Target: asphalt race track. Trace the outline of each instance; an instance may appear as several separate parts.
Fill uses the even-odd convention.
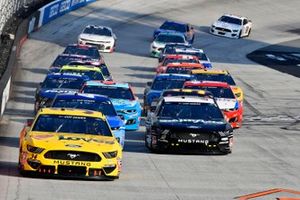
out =
[[[299,28],[300,23],[299,15],[300,1],[296,0],[283,1],[279,0],[214,0],[180,1],[154,0],[150,1],[140,0],[101,0],[81,9],[68,14],[48,24],[32,35],[23,46],[16,77],[13,83],[13,94],[0,125],[0,199],[26,199],[30,200],[69,199],[98,199],[147,200],[160,199],[165,200],[218,199],[227,200],[241,195],[274,188],[300,189],[300,79],[296,77],[256,63],[247,59],[246,55],[258,49],[271,45],[300,39],[299,33],[288,30]],[[109,182],[31,178],[20,177],[17,170],[18,150],[18,135],[26,119],[33,116],[34,91],[40,81],[42,81],[48,68],[58,54],[62,52],[67,44],[76,42],[78,35],[87,24],[97,24],[111,26],[118,36],[117,52],[103,55],[112,72],[114,79],[131,83],[140,99],[146,82],[152,79],[157,60],[149,57],[149,47],[154,29],[166,19],[177,20],[193,24],[197,32],[194,46],[204,49],[216,68],[228,69],[245,93],[245,111],[243,127],[234,133],[235,141],[233,153],[225,156],[189,155],[165,155],[149,153],[144,144],[144,126],[138,132],[128,132],[124,150],[123,171],[119,180]],[[250,37],[238,40],[224,38],[211,35],[207,32],[210,24],[224,13],[231,13],[248,16],[254,24]]]

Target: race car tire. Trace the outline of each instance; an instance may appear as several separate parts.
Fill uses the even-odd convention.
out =
[[[248,32],[247,37],[249,37],[251,32],[251,27]]]
[[[242,38],[242,29],[239,33],[238,38]]]
[[[219,150],[222,155],[225,155],[233,153],[232,152],[232,147],[228,145],[229,146],[227,146],[224,148],[220,148]]]
[[[153,152],[154,148],[153,150],[151,143],[150,145],[147,140],[147,136],[145,133],[145,145],[147,149],[151,152]]]

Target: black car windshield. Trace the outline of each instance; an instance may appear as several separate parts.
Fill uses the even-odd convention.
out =
[[[172,30],[184,33],[187,32],[187,26],[183,24],[179,24],[170,22],[166,22],[160,26],[160,29],[168,30]]]
[[[236,85],[236,84],[231,76],[227,74],[195,74],[196,80],[203,81],[212,81],[225,82],[229,84],[230,85]]]
[[[112,36],[112,34],[110,30],[106,28],[101,28],[91,27],[87,27],[89,28],[85,28],[83,32],[83,33],[88,34],[94,34],[104,36],[110,36],[108,37]]]
[[[221,16],[223,17],[219,18],[219,22],[220,21],[233,24],[240,25],[242,24],[242,20],[240,19],[227,16]]]
[[[185,40],[183,36],[178,35],[174,35],[160,34],[160,36],[159,34],[155,40],[156,42],[167,43],[185,43]]]
[[[99,101],[91,99],[75,99],[69,98],[71,99],[55,99],[53,103],[52,107],[58,107],[71,108],[75,108],[91,110],[102,112],[104,115],[111,116],[117,116],[116,112],[111,102],[109,101]]]
[[[94,135],[112,136],[112,134],[106,121],[102,120],[103,119],[98,118],[83,116],[61,115],[48,115],[44,114],[46,115],[40,115],[36,121],[32,129],[32,131],[46,132],[69,133],[87,134]]]
[[[166,71],[166,73],[171,74],[175,74],[173,73],[180,74],[188,74],[190,71],[194,69],[199,69],[195,67],[196,68],[190,67],[168,67]]]
[[[153,90],[157,90],[174,89],[178,89],[182,88],[184,83],[187,80],[181,79],[156,79],[153,83],[151,89]]]
[[[109,98],[122,99],[133,100],[135,99],[134,96],[129,88],[116,87],[106,86],[86,86],[85,88],[84,86],[83,93],[85,93],[98,94],[108,96]]]
[[[65,56],[58,56],[54,62],[53,61],[52,67],[61,67],[70,63],[70,62],[82,60],[84,59],[79,57]]]
[[[194,86],[187,86],[184,88],[191,89],[199,89],[208,91],[212,93],[214,97],[219,98],[224,98],[235,99],[235,95],[234,94],[230,88],[213,87],[204,87],[200,86],[202,87]]]
[[[224,117],[223,117],[222,113],[216,104],[208,103],[201,103],[181,102],[165,102],[160,111],[159,116],[162,117],[176,119],[189,119],[208,120],[223,121]]]
[[[94,59],[98,59],[98,60],[100,59],[100,55],[98,50],[97,47],[78,46],[67,46],[64,52],[62,53],[66,54],[70,54],[81,55],[88,56]]]
[[[199,63],[198,60],[192,59],[175,59],[171,58],[173,59],[165,59],[162,65],[165,66],[168,64],[173,63],[184,63],[182,62],[187,63]]]
[[[82,75],[86,75],[91,80],[104,80],[103,74],[101,72],[95,71],[89,70],[91,71],[85,70],[76,70],[68,69],[64,69],[62,70],[61,71],[61,72],[66,73],[75,74]]]
[[[45,81],[43,82],[41,87],[44,88],[62,88],[77,89],[79,90],[83,85],[84,83],[84,79],[79,78],[75,78],[57,77],[47,77]]]

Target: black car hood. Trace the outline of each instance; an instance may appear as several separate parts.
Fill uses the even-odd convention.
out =
[[[227,130],[228,128],[227,124],[228,125],[225,121],[226,120],[220,121],[207,120],[183,119],[171,119],[167,118],[169,119],[158,119],[158,124],[159,122],[160,127],[168,129],[189,129],[208,132],[223,132]]]

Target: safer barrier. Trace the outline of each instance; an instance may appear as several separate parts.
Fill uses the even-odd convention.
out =
[[[21,23],[18,28],[15,35],[13,46],[11,50],[8,63],[5,71],[1,78],[0,83],[0,119],[1,119],[5,110],[6,105],[9,99],[11,92],[11,87],[13,79],[14,72],[18,55],[22,45],[25,41],[28,34],[36,30],[45,24],[69,12],[77,9],[84,6],[97,0],[56,0],[44,6],[30,15],[25,19]]]

